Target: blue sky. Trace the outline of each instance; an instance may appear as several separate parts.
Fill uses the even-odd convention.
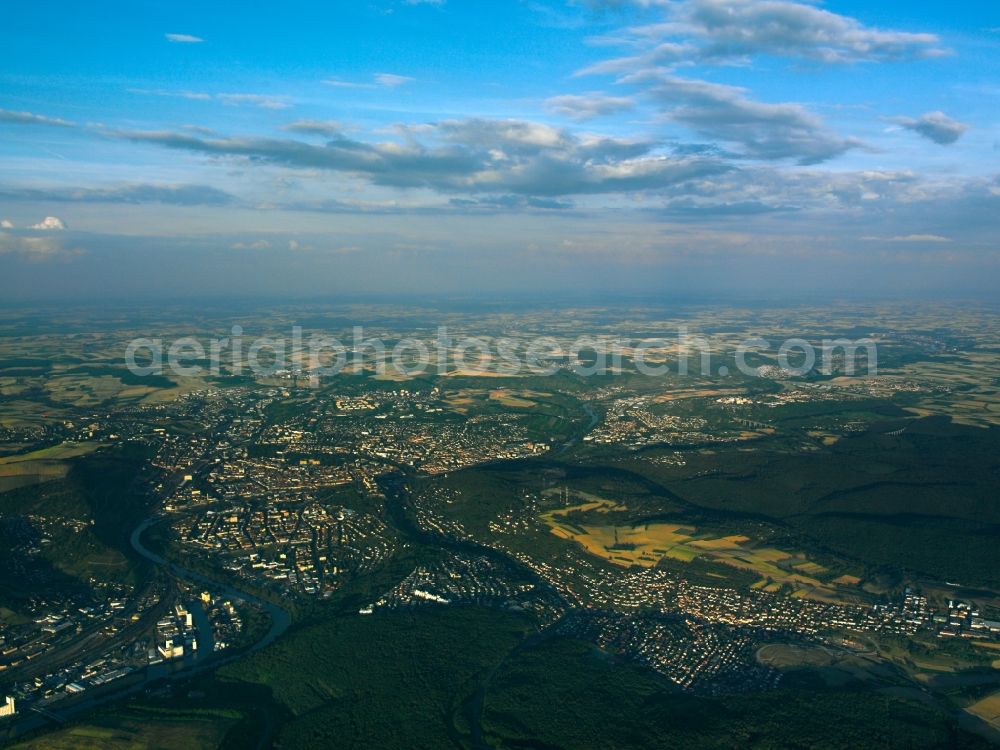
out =
[[[7,298],[150,294],[332,294],[348,292],[568,290],[775,292],[819,286],[828,292],[995,294],[1000,278],[998,144],[1000,12],[987,4],[760,0],[648,0],[609,2],[129,3],[119,2],[16,4],[6,10],[0,40],[0,290]]]

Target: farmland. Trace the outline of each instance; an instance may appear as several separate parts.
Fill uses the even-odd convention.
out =
[[[600,498],[578,505],[554,510],[540,515],[554,536],[580,544],[589,554],[598,556],[617,566],[654,567],[664,558],[688,562],[700,557],[753,573],[762,580],[755,586],[788,585],[800,596],[836,597],[837,593],[834,587],[812,576],[827,572],[826,568],[810,560],[802,554],[754,544],[749,537],[737,534],[722,536],[700,533],[697,528],[683,523],[656,522],[615,524],[594,524],[575,520],[584,515],[624,512],[628,507]],[[574,518],[573,523],[564,519],[571,514]]]

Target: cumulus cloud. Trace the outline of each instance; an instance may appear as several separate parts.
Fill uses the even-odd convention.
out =
[[[175,43],[193,44],[191,43],[201,43],[205,41],[203,38],[187,34],[173,33],[167,33],[163,36],[170,42]]]
[[[775,0],[681,0],[677,2],[648,3],[640,0],[639,4],[660,6],[665,14],[662,22],[630,28],[599,40],[606,43],[626,44],[640,50],[637,55],[607,61],[591,68],[592,72],[607,72],[659,65],[673,65],[690,62],[721,63],[759,55],[809,59],[829,63],[871,62],[928,58],[946,54],[935,34],[880,29],[867,26],[853,18],[821,9],[812,4]]]
[[[6,219],[2,219],[4,220],[0,220],[0,229],[11,229],[15,227],[12,222]]]
[[[578,121],[583,121],[631,109],[634,105],[634,101],[630,97],[612,96],[599,93],[589,93],[581,95],[564,95],[551,97],[546,100],[545,104],[549,111],[566,116]]]
[[[15,111],[0,109],[0,122],[5,122],[19,124],[28,124],[43,125],[59,127],[74,127],[76,123],[58,118],[54,118],[23,111]]]
[[[754,166],[731,170],[723,174],[699,179],[678,188],[669,188],[660,192],[672,202],[682,200],[687,210],[742,206],[748,210],[755,205],[762,211],[831,211],[846,217],[858,209],[877,207],[880,211],[896,203],[913,203],[932,195],[928,186],[912,173],[896,171],[830,172],[817,169],[801,169],[791,170],[769,166]]]
[[[956,142],[969,128],[967,124],[960,122],[949,117],[940,111],[927,112],[918,118],[897,118],[896,122],[905,128],[911,130],[940,145],[948,145]]]
[[[654,142],[589,135],[578,135],[546,125],[522,120],[472,119],[442,121],[406,130],[406,141],[373,143],[336,135],[322,145],[291,139],[253,137],[201,138],[186,133],[137,131],[108,133],[115,137],[216,156],[238,157],[290,167],[352,173],[384,186],[428,188],[443,192],[507,193],[520,195],[551,196],[651,189],[727,170],[718,159],[699,156],[669,156],[659,153]]]
[[[60,218],[53,216],[46,216],[42,221],[29,227],[38,230],[61,231],[65,230],[67,228],[64,222]]]
[[[763,55],[818,61],[829,64],[875,62],[925,58],[945,54],[936,35],[868,27],[853,18],[832,13],[814,5],[783,0],[632,0],[633,4],[653,7],[664,16],[660,22],[628,28],[592,42],[629,48],[629,54],[605,60],[578,71],[578,75],[614,73],[618,83],[635,86],[641,96],[651,98],[662,107],[665,119],[689,127],[702,136],[734,147],[745,157],[764,159],[793,159],[801,165],[816,164],[863,145],[859,140],[838,135],[801,104],[793,102],[767,103],[754,100],[745,89],[702,80],[679,78],[672,72],[685,64],[720,65],[746,62]],[[935,139],[957,137],[954,122],[945,122],[934,113],[934,119],[903,123]]]
[[[15,256],[33,262],[41,262],[61,258],[66,258],[81,254],[82,251],[77,248],[68,248],[57,238],[50,236],[27,236],[0,232],[0,256],[6,255]]]
[[[625,79],[644,87],[644,93],[662,106],[668,119],[691,128],[703,136],[732,144],[740,148],[745,156],[762,159],[794,159],[801,165],[815,164],[832,158],[860,145],[860,141],[839,136],[825,127],[821,119],[797,103],[763,103],[749,99],[742,88],[697,80],[679,78],[657,71],[642,71]]]

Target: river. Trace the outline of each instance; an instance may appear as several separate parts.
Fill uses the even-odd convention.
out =
[[[212,670],[266,647],[281,637],[291,624],[291,617],[287,611],[272,603],[166,560],[146,547],[141,538],[150,527],[163,520],[162,516],[151,516],[137,526],[130,537],[131,547],[141,556],[175,576],[195,583],[235,600],[242,600],[264,609],[269,615],[271,624],[266,634],[249,648],[215,654],[211,652],[212,639],[208,640],[206,653],[200,650],[197,658],[148,666],[143,670],[123,679],[121,688],[116,690],[114,682],[99,690],[99,694],[70,699],[66,705],[57,704],[46,708],[47,717],[30,710],[17,716],[7,728],[5,737],[7,741],[50,725],[55,720],[63,722],[85,711],[138,693],[154,683],[179,681],[208,670]],[[207,621],[199,623],[199,632],[203,632]],[[141,674],[141,679],[135,681],[134,675]]]

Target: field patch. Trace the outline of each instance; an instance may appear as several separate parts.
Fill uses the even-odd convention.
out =
[[[537,405],[537,402],[524,398],[522,393],[516,393],[505,390],[492,390],[489,395],[490,400],[495,401],[505,406],[512,408],[531,408]]]
[[[786,644],[769,644],[760,648],[755,657],[760,664],[781,670],[808,667],[822,667],[831,665],[834,661],[833,657],[822,648],[801,646]]]
[[[539,516],[554,536],[577,543],[589,553],[621,567],[653,567],[665,558],[687,563],[700,558],[759,575],[757,587],[767,591],[777,590],[786,584],[794,588],[797,595],[831,602],[837,599],[836,589],[813,577],[827,572],[827,568],[807,559],[803,554],[767,547],[757,547],[750,537],[735,534],[722,536],[700,533],[696,527],[687,524],[662,521],[646,523],[606,523],[580,520],[580,514],[605,514],[627,510],[626,506],[617,502],[583,494],[584,502],[544,513]],[[549,496],[559,491],[550,489]]]
[[[861,582],[861,578],[854,576],[845,574],[833,579],[832,583],[844,586],[858,586]]]
[[[119,710],[109,715],[97,717],[86,723],[47,733],[38,738],[10,746],[12,750],[208,750],[219,747],[228,731],[241,717],[236,711],[204,710],[178,711],[171,712],[152,709],[132,708]]]
[[[1000,690],[979,700],[966,708],[966,711],[988,723],[996,729],[1000,730]]]
[[[70,466],[68,460],[90,454],[104,444],[93,442],[84,443],[66,442],[61,444],[29,453],[0,458],[0,492],[65,477],[68,473]]]

